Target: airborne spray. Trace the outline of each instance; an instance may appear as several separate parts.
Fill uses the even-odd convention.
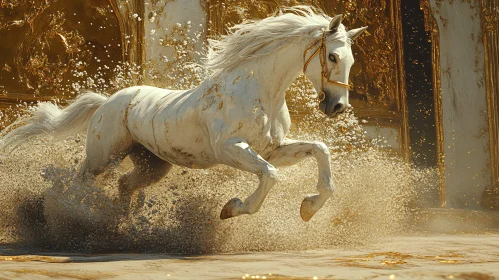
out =
[[[132,167],[128,159],[115,168],[97,177],[95,182],[78,182],[74,180],[84,156],[84,136],[78,136],[56,143],[45,143],[41,140],[24,146],[3,160],[0,165],[0,243],[18,243],[26,247],[89,252],[129,251],[175,253],[202,253],[315,249],[336,246],[349,247],[376,243],[395,235],[406,234],[410,229],[411,211],[418,199],[418,195],[434,184],[435,170],[411,168],[406,162],[383,147],[382,140],[368,140],[359,122],[350,111],[334,121],[324,117],[318,109],[315,95],[309,83],[301,76],[290,89],[287,95],[290,108],[301,113],[295,116],[291,133],[294,139],[312,139],[325,142],[331,150],[332,168],[336,190],[333,196],[308,224],[300,219],[299,207],[306,194],[314,193],[317,180],[317,167],[314,160],[309,159],[295,166],[280,170],[279,183],[272,189],[260,212],[252,216],[246,215],[223,221],[218,218],[223,205],[233,197],[247,197],[257,186],[257,176],[222,166],[208,170],[193,170],[176,166],[163,180],[135,194],[130,212],[125,216],[117,207],[118,179]],[[182,69],[171,68],[175,76],[161,76],[156,73],[148,73],[148,84],[172,88],[185,88],[193,86],[201,81],[206,71],[194,65],[182,64]],[[113,88],[129,86],[130,77],[137,75],[137,67],[116,67],[111,84]],[[73,76],[81,78],[80,82],[72,84],[73,95],[79,88],[88,88],[95,91],[109,92],[109,88],[101,88],[94,81],[99,77],[88,77],[86,73],[75,70]],[[176,40],[171,42],[197,42],[198,37],[195,33],[190,40]],[[190,36],[189,28],[181,27],[183,36]],[[173,45],[178,54],[183,45]],[[10,121],[3,116],[2,122]]]

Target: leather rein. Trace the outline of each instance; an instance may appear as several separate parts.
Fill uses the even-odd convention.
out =
[[[315,42],[308,48],[304,52],[303,57],[305,61],[306,54],[310,51],[309,50],[316,46],[320,41],[320,45],[312,54],[306,61],[303,68],[303,73],[305,73],[308,65],[315,55],[317,55],[320,51],[321,55],[319,55],[321,67],[321,85],[322,89],[319,95],[319,100],[320,102],[324,100],[326,95],[324,91],[324,81],[330,84],[334,84],[350,90],[353,88],[350,85],[342,82],[331,80],[329,79],[330,73],[327,65],[326,56],[326,49],[325,45],[326,39],[326,31],[323,31],[323,34],[320,39]]]

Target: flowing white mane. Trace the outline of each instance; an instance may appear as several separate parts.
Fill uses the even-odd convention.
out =
[[[322,30],[327,29],[332,18],[320,11],[309,6],[298,6],[290,8],[282,9],[275,15],[258,21],[248,20],[229,29],[228,35],[222,36],[221,40],[209,40],[209,49],[208,58],[205,64],[206,68],[214,70],[217,69],[227,69],[232,67],[247,59],[260,57],[270,53],[294,41],[293,39],[299,38],[302,40],[305,38],[312,39],[319,38],[322,34]],[[340,25],[337,32],[329,36],[329,39],[336,40],[349,40],[344,26]]]

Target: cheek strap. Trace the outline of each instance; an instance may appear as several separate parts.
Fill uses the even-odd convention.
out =
[[[320,57],[321,71],[321,91],[319,95],[319,100],[322,101],[325,99],[324,85],[324,81],[329,84],[332,84],[340,86],[349,90],[353,88],[351,85],[341,82],[328,79],[330,75],[326,60],[326,49],[325,45],[326,33],[324,30],[323,34],[320,39],[316,41],[308,48],[304,52],[303,57],[305,61],[306,55],[309,51],[311,49],[320,42],[319,46],[306,61],[303,68],[303,73],[307,73],[306,72],[308,65],[315,55],[321,53]]]

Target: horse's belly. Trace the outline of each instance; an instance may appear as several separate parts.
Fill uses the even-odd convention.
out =
[[[201,135],[197,135],[181,130],[170,128],[167,130],[163,127],[159,126],[155,130],[156,137],[145,137],[138,134],[135,140],[162,159],[171,163],[191,168],[207,168],[216,164],[212,152],[205,148]],[[177,132],[181,135],[173,136]],[[162,133],[165,135],[157,135]]]
[[[211,167],[217,164],[213,154],[210,149],[206,149],[201,137],[185,138],[183,140],[175,137],[173,138],[166,138],[163,143],[159,145],[159,149],[158,156],[171,163],[191,168],[197,168],[202,169]]]

